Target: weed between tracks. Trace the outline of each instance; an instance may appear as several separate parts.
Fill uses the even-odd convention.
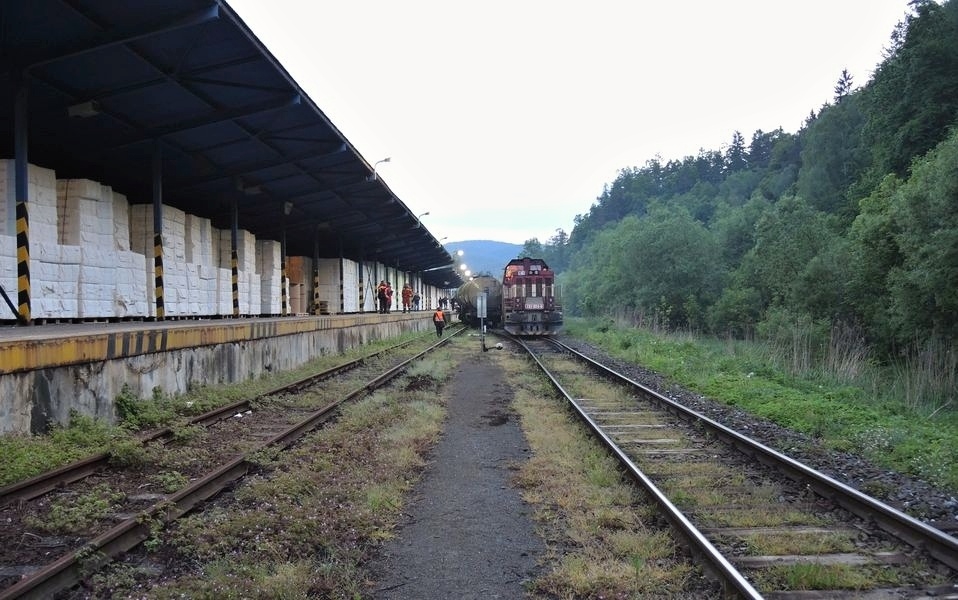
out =
[[[451,361],[441,356],[416,363],[402,380],[342,409],[337,421],[308,436],[287,452],[265,451],[255,458],[256,469],[227,497],[201,512],[183,518],[160,537],[161,545],[137,567],[118,565],[89,580],[96,597],[117,596],[163,598],[359,598],[366,583],[361,564],[380,541],[390,538],[408,492],[425,466],[425,454],[438,437],[445,410],[438,386],[449,376]],[[161,562],[167,570],[160,582],[141,565]]]
[[[520,468],[516,479],[523,491],[524,499],[535,507],[535,517],[549,549],[544,560],[546,573],[533,583],[532,595],[542,598],[696,598],[719,597],[718,593],[681,554],[668,529],[657,525],[655,514],[639,491],[625,481],[615,462],[553,396],[546,383],[531,372],[526,361],[505,357],[500,360],[508,372],[516,396],[515,405],[534,456]]]

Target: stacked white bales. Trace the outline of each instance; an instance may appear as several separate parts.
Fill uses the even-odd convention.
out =
[[[359,281],[360,263],[349,259],[329,258],[320,258],[315,267],[318,271],[319,284],[315,292],[315,300],[321,307],[325,306],[328,313],[334,314],[338,312],[352,313],[360,311],[359,293]],[[364,298],[366,305],[370,305],[368,300]],[[373,308],[364,308],[364,310],[376,310]]]
[[[377,289],[380,277],[376,276],[383,271],[380,264],[374,261],[363,261],[359,263],[359,267],[362,271],[363,302],[360,310],[364,312],[374,312],[378,310],[377,301]]]
[[[217,265],[216,256],[213,249],[215,232],[210,220],[186,213],[185,230],[185,253],[188,277],[188,302],[190,315],[219,315],[218,288],[221,269]]]
[[[156,317],[152,204],[129,204],[128,199],[105,184],[86,179],[57,180],[53,170],[29,165],[28,194],[32,318],[37,319],[86,319]],[[407,274],[377,262],[332,258],[321,259],[315,267],[319,272],[319,288],[313,291],[313,259],[288,256],[289,263],[299,265],[300,276],[282,279],[280,242],[256,239],[250,231],[239,230],[237,254],[240,315],[281,315],[283,289],[287,291],[287,312],[299,315],[312,311],[314,301],[322,301],[330,312],[376,311],[375,289],[379,279],[390,279],[395,290],[394,307],[398,306],[401,287]],[[164,204],[162,212],[164,307],[166,317],[232,315],[231,231],[214,229],[210,221]],[[17,261],[14,176],[14,160],[0,160],[0,198],[5,202],[0,213],[0,283],[15,305],[17,301]],[[0,305],[0,319],[14,319],[5,302]]]
[[[130,251],[129,207],[126,197],[97,182],[85,179],[57,180],[57,208],[59,220],[59,240],[62,246],[78,246],[81,250],[79,270],[78,318],[111,318],[142,317],[148,315],[146,259],[143,253]]]
[[[237,230],[237,257],[239,305],[239,315],[261,315],[261,282],[260,277],[256,270],[256,238],[251,232],[244,230]],[[218,257],[218,264],[223,265],[231,265],[231,241],[232,235],[230,230],[218,230],[218,236],[214,236],[216,245],[214,249]],[[227,280],[220,282],[220,298],[222,298],[222,292],[228,290],[229,298],[227,310],[219,314],[232,315],[232,273],[231,266],[227,269]]]
[[[186,212],[163,204],[161,229],[162,247],[162,293],[164,317],[191,316],[189,309],[189,275],[186,259]],[[152,204],[137,204],[130,207],[130,237],[133,250],[150,257],[145,267],[148,281],[147,290],[147,298],[149,305],[149,316],[157,317],[156,306],[155,251],[154,236],[154,213]]]
[[[257,271],[260,275],[261,294],[260,298],[261,314],[268,315],[280,315],[283,311],[282,302],[283,286],[286,285],[287,303],[286,309],[289,313],[289,293],[288,282],[282,281],[282,246],[279,242],[271,240],[256,240],[256,259]]]
[[[61,244],[58,240],[57,185],[54,171],[35,165],[28,165],[28,181],[27,190],[30,254],[29,266],[31,290],[37,290],[31,294],[31,317],[38,319],[71,319],[78,317],[79,297],[80,246]],[[0,214],[0,283],[13,303],[17,305],[17,285],[16,198],[14,179],[15,160],[0,160],[0,198],[3,204]],[[7,318],[13,318],[17,315],[8,315],[9,309],[4,301],[0,313]]]

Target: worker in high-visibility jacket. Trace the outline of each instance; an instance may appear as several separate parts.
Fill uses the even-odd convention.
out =
[[[437,309],[433,316],[433,321],[436,328],[437,337],[441,337],[445,324],[445,320],[444,313],[441,309]]]

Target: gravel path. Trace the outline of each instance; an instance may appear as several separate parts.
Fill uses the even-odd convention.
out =
[[[376,579],[372,598],[387,600],[396,599],[438,600],[457,599],[508,599],[524,597],[524,583],[534,577],[537,557],[546,549],[534,531],[530,507],[523,502],[518,491],[511,486],[512,466],[527,459],[529,449],[510,406],[512,392],[501,369],[487,356],[469,348],[461,361],[449,388],[448,413],[443,435],[432,456],[432,461],[410,501],[398,536],[385,545],[381,557],[369,567]]]

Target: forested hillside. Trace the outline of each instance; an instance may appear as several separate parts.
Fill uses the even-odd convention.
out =
[[[562,272],[565,311],[589,316],[627,313],[668,326],[739,336],[768,335],[800,326],[826,337],[840,330],[861,338],[886,355],[931,339],[954,349],[958,334],[958,1],[916,0],[909,15],[890,36],[886,54],[871,80],[859,87],[848,72],[838,73],[832,100],[811,112],[799,132],[755,131],[749,137],[734,131],[727,147],[665,162],[655,157],[640,167],[624,167],[568,235],[561,231],[547,242],[527,241]]]

